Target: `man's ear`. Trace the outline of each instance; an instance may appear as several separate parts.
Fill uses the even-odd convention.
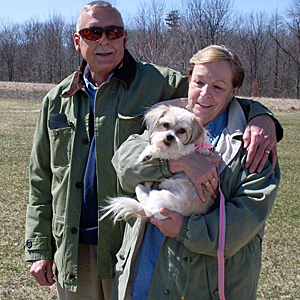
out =
[[[76,50],[80,53],[81,53],[80,44],[80,35],[79,37],[78,33],[75,33],[73,37],[74,45]]]
[[[124,45],[124,49],[126,49],[127,43],[127,32],[125,29],[124,34],[124,38],[123,43]]]

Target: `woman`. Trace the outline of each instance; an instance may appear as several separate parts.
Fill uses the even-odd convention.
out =
[[[244,73],[240,59],[236,54],[224,47],[210,46],[195,54],[190,61],[189,80],[188,108],[200,118],[203,126],[209,131],[211,141],[222,158],[218,164],[221,188],[225,197],[225,201],[227,219],[225,253],[225,299],[256,299],[257,286],[260,275],[262,244],[265,223],[271,211],[280,180],[280,173],[278,163],[272,169],[272,163],[268,160],[261,173],[250,173],[245,166],[247,151],[243,146],[243,134],[247,122],[242,108],[235,96],[243,81]],[[195,215],[184,217],[163,207],[160,212],[169,218],[165,220],[151,219],[151,224],[147,225],[139,219],[130,221],[126,227],[123,244],[118,254],[116,285],[112,299],[189,299],[194,300],[219,299],[218,282],[218,261],[217,257],[219,222],[219,197],[212,210],[205,215]],[[175,161],[168,161],[169,170],[173,173],[184,171],[187,164],[196,166],[194,160],[198,153]],[[143,148],[147,140],[145,135],[133,138],[119,151],[132,152],[132,147]],[[126,173],[124,169],[134,167],[135,157],[129,166],[127,160],[121,159],[120,154],[114,158],[114,165],[119,174]],[[123,186],[133,178],[120,176]],[[143,171],[149,176],[151,172],[150,166]],[[215,180],[212,177],[207,187]]]

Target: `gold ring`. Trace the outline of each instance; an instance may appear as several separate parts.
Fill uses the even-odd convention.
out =
[[[216,181],[215,177],[214,177],[209,181],[212,182]]]
[[[270,154],[270,150],[265,150],[264,152],[268,154]]]
[[[209,181],[208,181],[204,184],[206,187],[210,187],[211,185]]]

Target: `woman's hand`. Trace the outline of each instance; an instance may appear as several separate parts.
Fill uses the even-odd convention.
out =
[[[275,123],[272,117],[268,115],[264,114],[255,117],[249,122],[246,128],[243,136],[245,148],[249,147],[245,167],[249,169],[250,174],[254,172],[260,173],[263,169],[270,155],[271,155],[273,168],[275,168],[277,160],[277,144]]]
[[[201,201],[206,202],[206,198],[207,199],[211,197],[215,198],[217,194],[219,180],[216,165],[221,159],[220,155],[205,156],[199,153],[195,152],[187,156],[182,157],[177,160],[168,160],[168,167],[170,172],[174,174],[180,172],[184,172],[195,186],[198,195]]]
[[[150,221],[153,225],[157,226],[164,235],[171,238],[177,238],[178,235],[180,231],[184,217],[181,215],[175,212],[171,211],[166,208],[161,208],[160,211],[161,214],[167,217],[166,219],[160,220],[159,220],[155,218],[151,218]]]

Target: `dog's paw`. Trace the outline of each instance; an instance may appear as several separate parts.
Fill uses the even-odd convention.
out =
[[[152,159],[152,155],[148,154],[146,154],[146,155],[142,153],[139,157],[139,161],[142,165],[143,164],[151,160]]]
[[[150,190],[151,191],[153,184],[153,182],[145,182],[144,185],[145,188],[148,194],[149,194]]]

